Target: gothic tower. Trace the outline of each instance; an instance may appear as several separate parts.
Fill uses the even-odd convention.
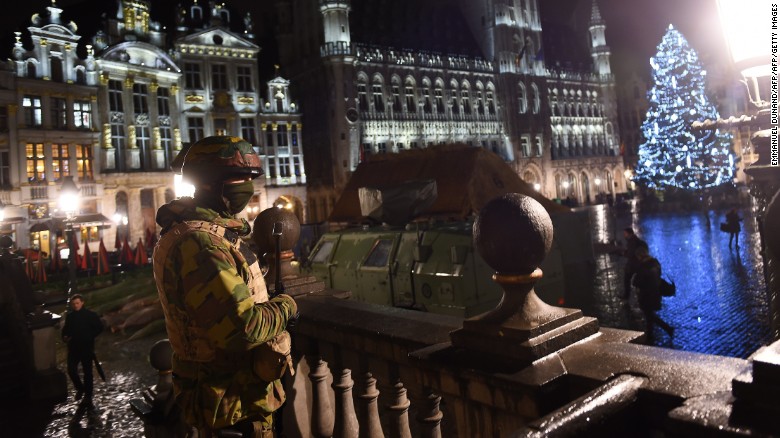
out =
[[[354,49],[351,42],[349,22],[350,5],[349,0],[321,0],[319,9],[322,15],[323,35],[324,39],[320,51],[330,86],[327,99],[330,116],[333,120],[329,133],[332,150],[334,172],[334,186],[340,190],[346,184],[349,174],[357,167],[359,160],[359,113],[356,108],[356,100],[351,86],[354,82]]]
[[[596,0],[593,0],[589,25],[590,43],[590,49],[593,62],[594,73],[601,75],[611,75],[610,58],[610,50],[606,43],[605,32],[606,27],[604,21],[601,16]]]

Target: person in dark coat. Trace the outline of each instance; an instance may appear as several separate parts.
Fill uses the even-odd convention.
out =
[[[739,238],[739,234],[741,230],[740,221],[742,221],[742,218],[740,218],[735,208],[732,208],[726,215],[726,222],[728,231],[730,236],[729,241],[729,249],[732,245],[732,241],[736,240],[736,246],[738,249],[739,245],[738,242]]]
[[[662,299],[660,290],[661,276],[661,266],[657,259],[650,256],[647,246],[639,246],[636,251],[638,262],[632,281],[633,285],[638,289],[638,298],[639,306],[645,317],[646,323],[646,334],[649,340],[653,338],[653,328],[657,324],[672,337],[674,332],[673,328],[655,313],[661,309]]]
[[[627,258],[626,264],[624,266],[624,290],[622,298],[627,300],[630,296],[631,288],[631,281],[632,277],[636,271],[639,261],[636,254],[636,250],[641,247],[647,248],[648,246],[646,242],[642,240],[635,234],[633,229],[629,227],[624,229],[624,237],[626,241],[626,247],[623,252],[622,255]]]
[[[75,399],[79,400],[84,397],[84,402],[87,406],[92,407],[93,387],[93,367],[95,338],[103,331],[104,327],[102,322],[96,313],[84,307],[83,295],[75,294],[70,299],[70,309],[67,313],[62,331],[62,338],[67,344],[67,371],[76,392]],[[83,373],[83,380],[79,377],[78,367],[80,363]]]

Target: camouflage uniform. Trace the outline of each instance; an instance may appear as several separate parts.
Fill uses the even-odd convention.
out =
[[[270,429],[272,414],[286,399],[280,380],[264,381],[253,372],[251,350],[284,331],[288,319],[298,311],[293,298],[282,294],[268,301],[264,283],[261,291],[251,291],[248,282],[252,277],[246,258],[224,239],[205,231],[196,231],[183,235],[161,258],[156,249],[153,259],[157,286],[164,308],[168,333],[174,350],[173,365],[173,379],[176,398],[188,424],[206,430],[220,429],[247,419],[260,420]],[[246,221],[220,215],[216,211],[196,206],[192,198],[184,198],[165,205],[157,212],[157,222],[163,228],[158,246],[166,240],[166,233],[179,223],[196,220],[217,224],[242,236],[249,234],[250,228]],[[258,299],[257,293],[265,294],[264,299]]]

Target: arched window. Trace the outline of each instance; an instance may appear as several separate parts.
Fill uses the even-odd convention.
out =
[[[532,87],[533,106],[532,110],[533,114],[538,114],[540,110],[541,98],[538,87],[534,84],[532,82],[531,89]]]
[[[525,114],[528,109],[528,104],[526,90],[524,83],[518,83],[518,108],[520,114]]]
[[[385,106],[383,92],[383,85],[380,77],[376,76],[374,79],[372,85],[372,96],[374,108],[374,111],[379,112],[385,112]]]
[[[472,107],[470,98],[470,88],[468,82],[464,81],[461,86],[461,105],[463,109],[464,114],[470,115],[472,112]]]

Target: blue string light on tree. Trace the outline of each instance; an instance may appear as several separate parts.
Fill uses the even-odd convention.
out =
[[[693,122],[706,119],[717,120],[719,115],[707,94],[705,87],[706,71],[702,68],[695,50],[691,48],[682,34],[670,25],[659,46],[656,55],[649,60],[653,71],[654,85],[648,93],[650,105],[641,129],[645,141],[639,148],[634,182],[650,188],[660,190],[675,188],[694,190],[719,186],[723,184],[732,183],[735,171],[734,157],[730,149],[731,134],[706,130],[694,131],[691,127]]]

